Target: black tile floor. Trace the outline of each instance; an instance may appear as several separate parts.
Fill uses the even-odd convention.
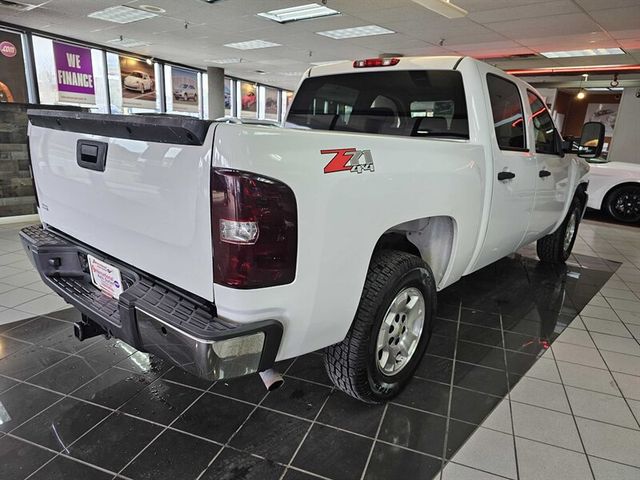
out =
[[[277,364],[287,380],[282,388],[267,394],[257,375],[215,383],[201,380],[117,341],[97,338],[81,343],[74,339],[70,322],[80,319],[73,308],[0,326],[0,479],[139,479],[292,480],[321,478],[335,480],[429,479],[437,473],[610,277],[619,264],[594,257],[574,255],[569,267],[548,267],[527,256],[514,255],[465,278],[439,294],[438,317],[430,345],[414,379],[392,403],[373,406],[362,404],[333,389],[325,373],[321,354],[313,353]]]

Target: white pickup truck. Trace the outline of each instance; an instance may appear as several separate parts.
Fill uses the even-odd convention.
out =
[[[338,388],[366,402],[381,402],[397,394],[413,373],[429,341],[436,308],[436,291],[536,240],[542,261],[563,262],[569,256],[586,203],[587,162],[563,151],[563,143],[541,98],[529,84],[470,57],[372,59],[315,67],[305,73],[283,127],[236,124],[166,116],[125,116],[39,111],[30,112],[30,150],[42,226],[24,229],[21,240],[45,282],[84,314],[75,331],[80,339],[103,333],[121,339],[140,350],[154,353],[199,376],[214,380],[269,370],[278,361],[325,348],[327,372]],[[599,156],[604,132],[600,124],[587,124],[578,152],[585,157]]]

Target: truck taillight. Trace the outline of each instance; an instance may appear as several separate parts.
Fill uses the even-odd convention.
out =
[[[398,64],[400,60],[399,58],[373,58],[369,59],[357,60],[353,62],[353,68],[369,68],[376,67],[393,66]]]
[[[214,282],[230,287],[247,289],[280,285],[290,283],[294,280],[297,254],[297,208],[294,194],[288,186],[276,180],[247,172],[225,169],[212,169],[211,181],[213,258],[214,264]]]

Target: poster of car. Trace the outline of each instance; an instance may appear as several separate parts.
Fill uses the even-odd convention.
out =
[[[129,57],[120,56],[119,59],[123,102],[123,106],[156,109],[156,95],[154,65],[150,65],[143,60]]]
[[[587,107],[585,119],[585,122],[602,122],[605,126],[605,137],[612,137],[614,129],[619,106],[619,104],[608,104],[590,103]]]
[[[278,120],[278,114],[279,92],[277,89],[269,87],[265,87],[265,118],[267,119]]]
[[[171,68],[172,80],[173,110],[185,112],[199,112],[198,93],[198,83],[197,72],[190,70],[173,67]]]
[[[246,117],[255,118],[257,110],[256,85],[245,82],[241,82],[241,116]]]
[[[17,34],[0,30],[0,102],[21,103],[28,103],[28,98],[27,87],[21,37]]]
[[[95,91],[91,49],[76,46],[54,41],[53,44],[53,50],[55,63],[58,98],[58,102],[66,102],[95,105]]]

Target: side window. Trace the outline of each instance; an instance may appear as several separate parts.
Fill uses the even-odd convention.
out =
[[[537,95],[528,90],[527,94],[532,114],[531,118],[535,136],[535,148],[537,153],[550,154],[557,154],[556,130],[551,117],[546,107]]]
[[[495,131],[499,148],[505,150],[522,150],[526,148],[522,104],[520,94],[516,85],[512,82],[496,75],[487,74],[487,83],[492,111]]]

